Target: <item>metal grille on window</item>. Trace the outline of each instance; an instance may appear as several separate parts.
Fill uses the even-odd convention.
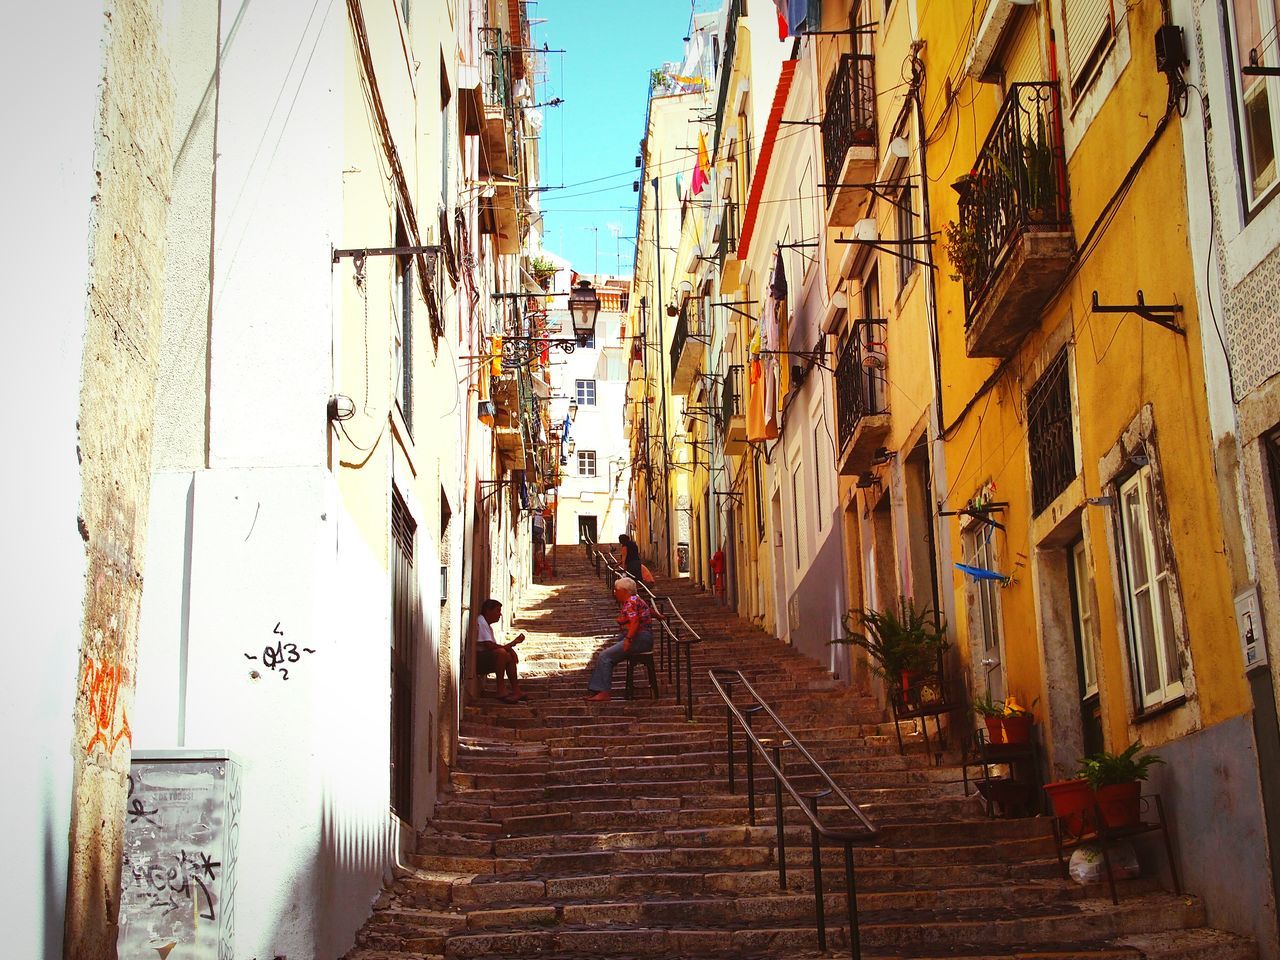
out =
[[[393,809],[402,819],[411,820],[414,748],[413,725],[414,699],[414,677],[416,670],[416,648],[414,627],[419,602],[418,581],[414,571],[414,541],[416,525],[399,491],[393,487],[391,504],[393,641],[391,668],[391,779]]]
[[[1055,358],[1027,394],[1028,443],[1031,468],[1033,511],[1038,515],[1069,485],[1076,475],[1075,455],[1067,352],[1064,348]]]

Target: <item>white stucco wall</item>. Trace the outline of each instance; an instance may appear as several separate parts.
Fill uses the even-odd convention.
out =
[[[4,904],[5,953],[18,958],[60,957],[70,808],[72,720],[84,590],[84,549],[76,527],[80,482],[76,458],[76,431],[88,270],[88,230],[93,181],[94,119],[100,90],[102,18],[88,9],[76,17],[53,5],[23,4],[6,11],[6,25],[0,45],[0,78],[11,95],[0,106],[4,129],[31,135],[28,148],[5,151],[3,216],[9,227],[0,238],[0,275],[9,294],[3,322],[10,346],[0,354],[0,388],[14,417],[9,428],[14,454],[0,481],[5,510],[3,575],[6,625],[1,643],[12,681],[0,703],[0,717],[8,731],[6,779],[0,810],[5,825],[0,854],[11,873]]]

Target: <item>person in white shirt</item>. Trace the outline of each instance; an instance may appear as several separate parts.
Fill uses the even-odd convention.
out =
[[[525,636],[522,632],[514,640],[501,645],[496,638],[493,625],[500,621],[502,613],[502,603],[491,597],[482,603],[477,621],[477,637],[476,666],[480,678],[494,672],[497,679],[497,696],[506,703],[514,703],[527,698],[520,689],[517,676],[518,657],[514,647],[524,641]],[[510,692],[504,692],[504,678],[510,681]]]

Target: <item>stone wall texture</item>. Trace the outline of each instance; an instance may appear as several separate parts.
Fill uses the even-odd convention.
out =
[[[75,767],[64,955],[82,960],[115,957],[123,825],[131,742],[128,714],[133,690],[150,484],[151,446],[159,331],[162,317],[165,246],[172,162],[170,140],[173,104],[168,66],[160,46],[159,11],[155,0],[107,0],[104,9],[103,63],[95,138],[96,192],[91,202],[90,267],[78,433],[81,480],[80,528],[88,557],[73,752]]]

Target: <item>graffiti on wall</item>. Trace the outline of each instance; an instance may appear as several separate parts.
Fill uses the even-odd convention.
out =
[[[234,948],[234,899],[240,800],[237,764],[225,759],[138,759],[132,764],[126,813],[118,950],[120,957],[159,955],[176,959],[232,960]]]
[[[83,662],[80,695],[87,698],[88,716],[92,732],[85,746],[85,754],[92,754],[95,746],[100,744],[109,756],[122,740],[132,742],[126,709],[121,699],[121,689],[127,685],[128,673],[122,665],[86,656]]]
[[[284,680],[288,680],[292,666],[300,662],[304,656],[315,654],[315,650],[308,647],[299,647],[296,643],[283,641],[284,632],[278,621],[271,633],[280,638],[266,644],[260,654],[245,652],[244,656],[247,660],[261,662],[265,668],[277,673]],[[253,675],[256,679],[256,670]]]

